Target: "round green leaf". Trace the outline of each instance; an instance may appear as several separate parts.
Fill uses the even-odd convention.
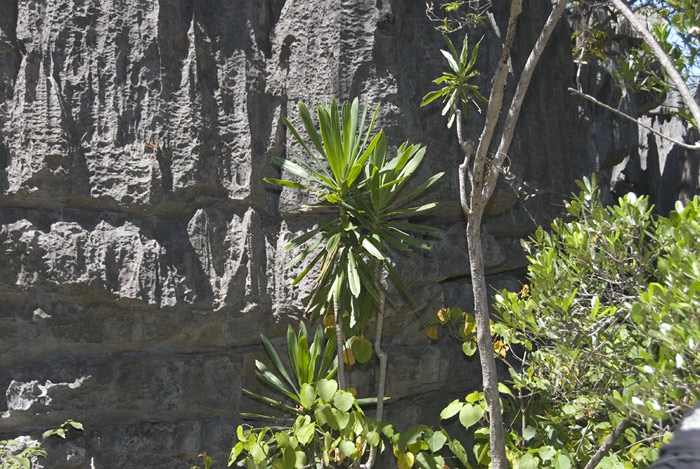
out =
[[[369,362],[372,356],[372,345],[370,341],[364,337],[358,336],[351,342],[351,349],[353,354],[355,358],[358,362],[363,364]]]
[[[317,383],[316,387],[319,397],[325,402],[330,402],[334,395],[338,389],[338,383],[334,380],[320,379]]]
[[[535,428],[531,426],[527,426],[523,431],[523,435],[522,436],[525,441],[528,441],[533,438],[536,434],[536,430]]]
[[[371,431],[367,433],[366,438],[367,443],[372,446],[376,446],[380,443],[380,438],[379,434],[375,431]]]
[[[469,357],[473,356],[477,349],[477,344],[470,340],[466,340],[462,345],[462,350],[464,354],[468,357]]]
[[[275,437],[280,447],[284,448],[288,446],[290,442],[290,438],[288,434],[284,432],[280,432],[276,433]]]
[[[294,433],[295,437],[296,437],[300,444],[305,445],[309,443],[313,439],[315,427],[315,422],[311,422],[303,425],[297,429]]]
[[[538,453],[540,457],[543,461],[548,461],[553,458],[556,454],[556,452],[552,446],[543,446],[538,449]],[[532,427],[527,427],[530,428]]]
[[[554,469],[571,469],[572,465],[571,461],[570,460],[567,455],[561,454],[560,454],[554,462]]]
[[[300,401],[302,406],[306,409],[311,409],[316,401],[316,391],[312,385],[307,383],[303,383],[301,387],[300,392]]]
[[[462,425],[467,429],[468,429],[482,418],[484,411],[481,406],[468,404],[464,404],[464,407],[460,410],[459,415],[459,420]]]
[[[347,457],[351,457],[355,450],[355,445],[352,441],[346,440],[342,440],[339,445],[339,448],[343,455]]]
[[[444,408],[440,414],[441,419],[448,419],[460,412],[465,404],[458,399],[456,399],[445,408]]]
[[[346,428],[346,427],[350,421],[350,413],[333,409],[332,408],[332,413],[338,428],[341,431]]]
[[[429,447],[430,451],[435,452],[439,451],[444,446],[447,441],[446,436],[440,431],[435,431],[431,436],[425,439],[425,440]]]
[[[537,469],[539,466],[539,458],[530,453],[527,453],[520,458],[519,463],[521,469]]]
[[[354,396],[350,393],[343,390],[336,392],[333,398],[333,402],[338,410],[345,412],[349,411],[352,407],[355,401]]]

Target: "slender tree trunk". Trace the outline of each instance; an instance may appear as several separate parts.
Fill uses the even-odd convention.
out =
[[[499,400],[497,371],[490,325],[490,314],[488,308],[488,298],[481,239],[481,225],[484,206],[472,207],[472,212],[468,220],[466,229],[473,291],[477,334],[477,344],[481,363],[482,379],[482,384],[491,422],[490,431],[490,441],[492,464],[493,469],[504,469],[508,468],[505,450],[504,426],[502,422],[500,400]]]
[[[334,295],[333,300],[335,328],[336,342],[336,349],[338,356],[338,384],[341,391],[346,389],[344,366],[344,345],[342,327],[342,318],[340,315],[339,308],[340,308],[338,299]]]
[[[379,361],[379,371],[377,387],[377,405],[375,419],[380,423],[383,418],[383,407],[386,379],[386,372],[388,357],[386,353],[381,346],[381,342],[383,330],[385,295],[384,291],[380,288],[379,294],[380,300],[377,311],[376,320],[376,330],[374,344],[374,349]],[[370,469],[375,465],[378,450],[377,447],[371,447],[367,462],[362,467],[362,469]],[[375,280],[378,286],[381,281],[381,263],[377,262],[375,266]]]
[[[459,168],[460,192],[461,205],[467,218],[466,230],[477,327],[477,343],[481,362],[482,384],[489,411],[490,427],[491,464],[494,469],[504,469],[508,467],[505,449],[505,437],[499,397],[497,371],[490,326],[490,319],[483,254],[481,241],[481,228],[484,209],[495,188],[504,159],[509,149],[522,104],[536,65],[549,39],[565,8],[567,0],[561,0],[553,9],[527,60],[519,79],[513,99],[510,104],[495,157],[489,162],[486,156],[496,129],[498,116],[501,111],[508,70],[507,66],[517,26],[517,20],[522,8],[522,0],[513,0],[504,47],[497,71],[494,76],[489,105],[483,131],[471,163],[473,144],[462,137],[461,114],[457,112],[457,134],[460,146],[465,156],[464,161]],[[467,194],[467,178],[472,193]]]

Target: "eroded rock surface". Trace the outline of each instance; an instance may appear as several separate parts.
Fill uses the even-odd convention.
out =
[[[386,412],[403,426],[418,421],[435,424],[442,405],[479,384],[478,363],[465,360],[450,339],[429,343],[419,326],[444,305],[470,308],[471,298],[464,233],[458,201],[456,168],[462,156],[437,107],[418,107],[442,64],[442,38],[425,19],[422,2],[376,1],[241,0],[236,2],[177,0],[0,0],[0,333],[0,387],[8,396],[0,402],[0,437],[39,432],[73,418],[87,428],[57,446],[46,467],[116,467],[189,468],[203,450],[224,465],[242,412],[256,406],[241,397],[241,387],[260,388],[253,375],[254,360],[264,356],[257,337],[261,331],[276,340],[298,319],[313,285],[290,286],[296,273],[283,268],[293,255],[281,248],[316,220],[295,210],[306,199],[297,191],[271,189],[261,178],[280,176],[271,159],[284,155],[288,136],[279,118],[283,114],[297,125],[296,103],[362,96],[371,106],[382,105],[378,122],[394,147],[407,138],[428,145],[428,155],[417,177],[448,171],[431,196],[442,204],[425,222],[443,228],[430,252],[397,257],[394,262],[415,295],[412,302],[398,295],[388,313],[385,344],[390,356],[388,393],[395,399]],[[597,170],[616,182],[623,171],[612,171],[638,144],[637,130],[610,120],[600,124],[595,113],[565,91],[576,72],[570,58],[570,32],[564,24],[556,31],[532,83],[507,163],[514,178],[503,179],[488,209],[484,232],[486,261],[492,288],[516,288],[524,261],[518,239],[560,212],[562,199],[575,189],[572,181]],[[546,15],[550,2],[534,2],[523,13],[512,64],[519,71]],[[478,62],[484,89],[501,51],[492,31],[484,26],[473,37],[485,36]],[[643,164],[681,165],[691,191],[697,189],[697,163],[671,163],[673,153],[662,147]],[[587,77],[596,95],[634,105],[605,84],[604,75]],[[371,393],[375,377],[368,367],[352,372],[351,381],[362,393]],[[470,135],[478,135],[482,118],[475,113],[466,127]],[[496,9],[496,18],[503,29],[507,11]]]

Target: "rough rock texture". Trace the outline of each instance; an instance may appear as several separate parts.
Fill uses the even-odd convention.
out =
[[[392,0],[241,0],[236,2],[177,0],[0,0],[0,277],[0,389],[6,390],[7,401],[0,401],[0,438],[25,433],[35,435],[70,418],[83,422],[87,430],[57,444],[47,467],[189,467],[204,450],[223,466],[243,410],[255,409],[255,404],[241,397],[241,387],[259,388],[252,373],[254,360],[263,356],[257,334],[280,338],[287,325],[297,320],[310,286],[290,287],[293,274],[282,269],[291,255],[281,247],[314,220],[295,213],[301,194],[267,187],[261,178],[280,174],[271,158],[284,155],[287,136],[279,115],[296,120],[295,103],[361,96],[382,107],[379,121],[394,146],[406,139],[427,144],[429,156],[420,171],[422,177],[445,170],[448,174],[431,196],[442,203],[426,222],[445,229],[432,239],[434,250],[395,259],[415,296],[413,304],[397,294],[385,328],[389,354],[388,417],[406,425],[419,421],[436,424],[439,408],[479,384],[478,363],[464,359],[450,338],[429,343],[419,326],[441,306],[470,307],[471,298],[464,232],[458,205],[456,166],[462,160],[453,135],[445,127],[437,105],[420,110],[420,99],[443,64],[437,51],[443,41],[423,16],[423,3]],[[636,158],[639,139],[636,129],[586,106],[566,92],[576,74],[570,58],[569,32],[564,24],[556,32],[531,85],[508,162],[513,178],[505,178],[489,207],[484,229],[486,262],[493,288],[517,288],[524,261],[517,239],[560,212],[561,200],[574,190],[573,180],[595,171],[621,191],[623,182],[650,188],[665,208],[675,196],[698,190],[698,155],[680,154],[650,140],[644,157]],[[523,14],[513,62],[519,71],[551,3],[534,1]],[[486,36],[478,63],[484,88],[500,52],[491,29],[482,28],[473,37]],[[621,99],[604,74],[591,75],[588,82],[598,98]],[[373,391],[374,377],[368,365],[353,372],[350,382],[366,395]],[[473,115],[466,130],[478,136],[481,116]],[[503,29],[507,11],[495,11]],[[626,96],[627,109],[634,109],[633,97]]]

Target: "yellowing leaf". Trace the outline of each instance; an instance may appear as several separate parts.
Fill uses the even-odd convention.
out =
[[[494,343],[494,351],[498,354],[505,358],[508,348],[508,346],[501,340],[499,340]]]
[[[398,469],[411,469],[415,461],[415,457],[411,452],[405,453],[400,453],[394,446],[394,454],[397,460]]]
[[[333,315],[329,314],[325,316],[323,320],[323,324],[325,328],[334,328],[335,326],[335,319]]]
[[[520,292],[518,294],[519,298],[524,299],[528,297],[530,293],[530,288],[528,284],[524,284]]]
[[[355,364],[356,362],[355,358],[351,350],[352,349],[344,349],[343,354],[343,359],[344,363],[351,366]]]
[[[468,337],[468,336],[474,332],[476,327],[476,323],[475,319],[470,316],[466,315],[465,316],[465,322],[463,331],[464,335]]]
[[[442,308],[437,312],[437,316],[439,320],[440,324],[446,324],[450,318],[451,314],[451,310],[447,308]]]
[[[354,396],[356,397],[357,396],[357,392],[355,388],[351,387],[349,387],[345,390],[350,393]]]
[[[430,327],[427,332],[427,336],[432,340],[437,340],[438,336],[437,331],[435,328],[436,327]]]

